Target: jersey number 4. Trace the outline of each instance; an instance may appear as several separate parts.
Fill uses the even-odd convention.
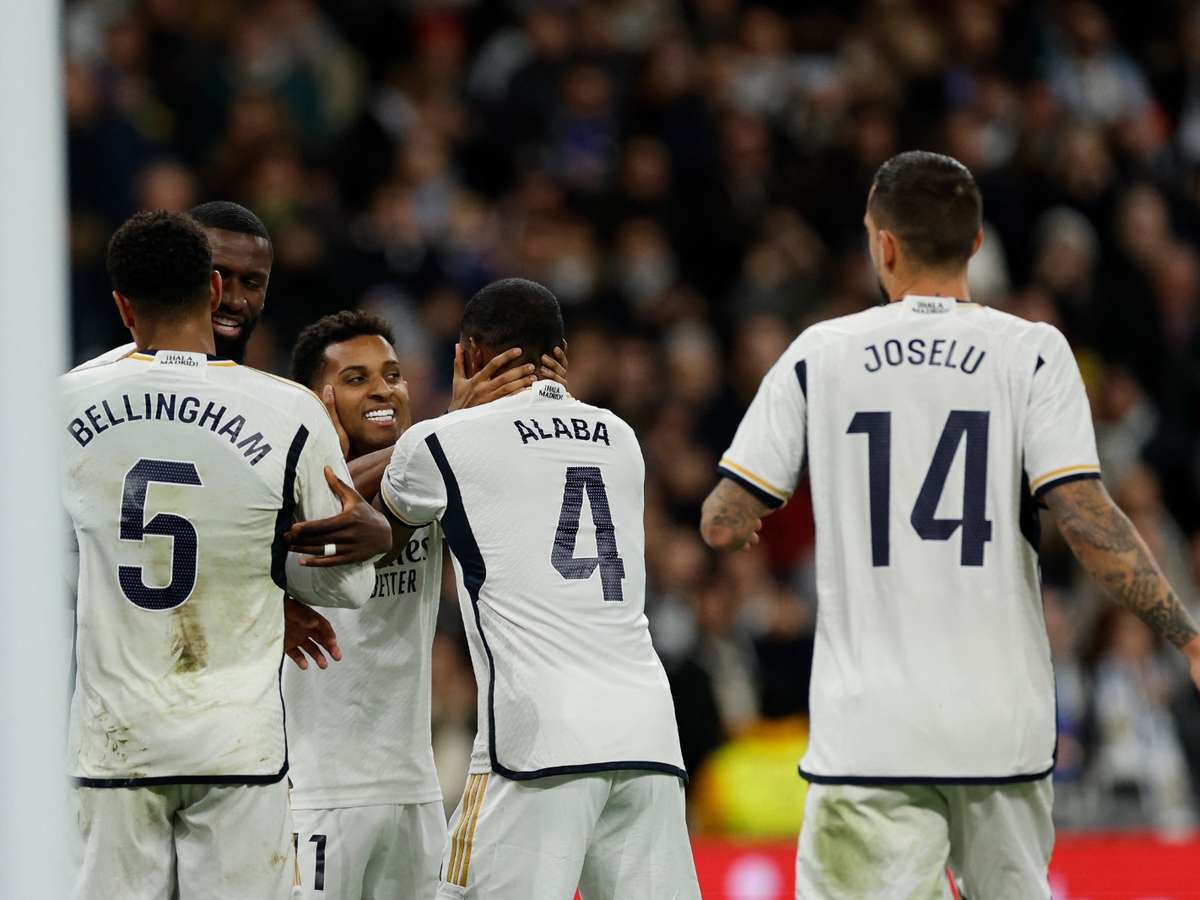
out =
[[[599,568],[604,601],[623,601],[622,581],[626,575],[622,558],[618,555],[614,527],[605,486],[600,469],[595,466],[570,466],[566,471],[563,499],[551,555],[551,564],[567,580],[587,580]],[[587,495],[594,527],[597,557],[576,557],[575,552],[585,490]]]
[[[910,516],[911,525],[923,540],[946,541],[962,526],[961,561],[962,566],[983,566],[985,544],[992,539],[992,522],[985,518],[989,419],[989,412],[955,410],[949,414]],[[868,478],[873,566],[879,567],[890,564],[890,526],[891,412],[859,412],[852,418],[847,434],[867,434]],[[960,443],[966,438],[962,519],[936,518],[936,511]]]
[[[163,536],[172,538],[171,580],[163,587],[147,586],[141,566],[120,565],[118,569],[119,584],[126,598],[142,609],[158,611],[173,609],[185,603],[196,586],[198,545],[197,533],[192,523],[184,517],[168,513],[157,513],[147,523],[145,516],[148,485],[154,483],[201,486],[202,482],[193,463],[141,458],[126,474],[123,487],[120,526],[120,540],[141,542],[146,536]]]

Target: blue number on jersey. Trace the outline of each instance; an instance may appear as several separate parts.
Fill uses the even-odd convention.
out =
[[[118,571],[118,579],[124,595],[134,604],[144,609],[159,611],[176,608],[188,600],[195,586],[197,571],[197,533],[191,522],[181,516],[168,513],[158,513],[148,522],[144,522],[148,483],[158,483],[202,486],[194,463],[141,459],[129,470],[124,480],[120,528],[120,539],[141,542],[146,535],[168,536],[173,539],[171,580],[165,587],[150,587],[145,584],[142,567],[121,565]]]
[[[962,526],[961,566],[983,566],[985,544],[992,539],[992,522],[985,518],[989,419],[989,412],[953,410],[948,416],[910,517],[910,523],[922,539],[945,541]],[[891,412],[859,412],[853,418],[846,433],[865,433],[868,437],[868,485],[873,566],[879,567],[890,564],[890,502]],[[952,463],[964,436],[966,440],[962,519],[938,519],[936,512]]]
[[[550,562],[565,579],[588,579],[599,567],[604,601],[623,601],[622,582],[625,576],[624,564],[617,551],[615,532],[604,482],[599,468],[595,466],[572,466],[567,468],[562,504]],[[586,489],[594,527],[598,555],[594,557],[575,557],[575,546],[580,523],[583,495]]]

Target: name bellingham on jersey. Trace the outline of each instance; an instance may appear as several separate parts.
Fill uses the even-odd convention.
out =
[[[159,392],[123,393],[119,396],[90,405],[68,423],[67,430],[81,448],[85,448],[102,433],[127,423],[141,421],[172,422],[205,428],[229,440],[254,467],[273,450],[261,431],[255,430],[243,438],[243,431],[249,431],[246,417],[238,413],[227,415],[229,407],[190,394],[180,397],[177,393]]]

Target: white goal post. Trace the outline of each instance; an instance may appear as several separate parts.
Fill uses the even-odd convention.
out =
[[[63,575],[63,547],[67,522],[59,498],[60,423],[57,379],[66,366],[67,276],[65,131],[59,0],[0,0],[0,343],[0,798],[0,898],[62,898],[67,896],[65,733],[70,653],[70,614]]]

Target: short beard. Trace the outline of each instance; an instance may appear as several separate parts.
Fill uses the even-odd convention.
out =
[[[240,364],[244,362],[248,344],[254,330],[258,323],[259,317],[245,321],[239,334],[236,338],[227,338],[214,332],[214,339],[217,355],[223,358],[231,360]]]

